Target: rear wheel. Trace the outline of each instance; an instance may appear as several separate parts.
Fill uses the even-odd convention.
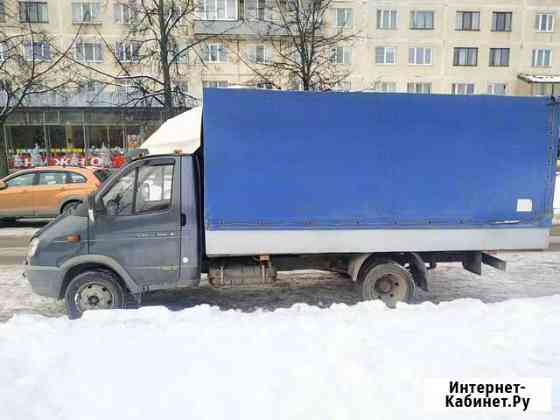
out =
[[[73,201],[66,203],[62,208],[61,210],[61,214],[69,214],[81,203],[78,201]]]
[[[362,296],[363,300],[373,300],[380,299],[389,307],[394,308],[397,302],[404,302],[411,303],[414,297],[415,286],[412,274],[402,266],[392,261],[372,263],[362,272],[358,283]]]
[[[93,310],[112,309],[123,308],[125,303],[125,294],[115,275],[109,271],[99,270],[89,270],[77,275],[71,280],[67,288],[65,295],[65,302],[69,318],[74,319],[79,318],[86,311]]]

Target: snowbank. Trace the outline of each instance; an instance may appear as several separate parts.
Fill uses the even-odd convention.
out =
[[[335,305],[326,310],[301,304],[271,312],[222,311],[204,304],[178,313],[157,306],[138,310],[89,313],[80,321],[72,322],[64,318],[50,319],[35,315],[18,315],[0,327],[0,397],[1,417],[12,420],[49,419],[245,419],[381,419],[434,419],[434,414],[423,410],[422,384],[425,378],[498,377],[552,377],[554,381],[560,379],[560,296],[486,304],[470,299],[438,304],[403,305],[397,310],[389,310],[376,301],[352,306]],[[557,383],[553,389],[553,412],[560,410],[560,390]],[[485,419],[515,418],[492,411]],[[542,414],[538,419],[553,419],[555,414]],[[523,418],[534,418],[531,413],[524,413]],[[469,418],[464,412],[458,418]]]

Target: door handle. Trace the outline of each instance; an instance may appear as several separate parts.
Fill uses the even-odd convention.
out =
[[[180,219],[181,227],[184,227],[187,223],[187,219],[185,214],[183,213],[181,213]]]

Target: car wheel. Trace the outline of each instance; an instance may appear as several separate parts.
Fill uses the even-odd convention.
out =
[[[373,300],[380,299],[389,307],[394,308],[398,302],[404,302],[411,303],[414,297],[415,287],[412,274],[406,269],[394,261],[387,261],[371,264],[362,272],[358,283],[362,296],[363,300]]]
[[[70,281],[65,294],[65,302],[69,318],[74,319],[80,318],[83,313],[90,310],[115,309],[123,308],[125,304],[125,294],[115,275],[109,271],[101,270],[90,270],[80,273]]]
[[[61,214],[65,214],[66,215],[71,213],[80,203],[79,201],[72,201],[67,203],[62,207]]]

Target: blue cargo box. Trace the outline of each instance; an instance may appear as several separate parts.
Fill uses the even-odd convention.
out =
[[[236,255],[353,252],[509,249],[547,247],[552,214],[557,138],[557,107],[545,98],[348,93],[325,93],[208,89],[204,93],[203,131],[206,251],[208,255]]]

